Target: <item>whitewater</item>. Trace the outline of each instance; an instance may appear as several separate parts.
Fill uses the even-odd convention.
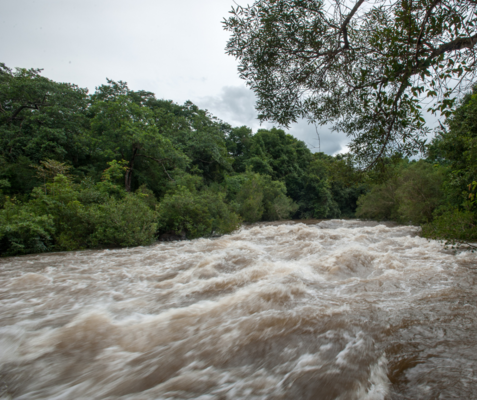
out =
[[[475,253],[446,249],[442,243],[421,238],[417,227],[350,220],[267,223],[246,226],[229,235],[216,238],[157,243],[146,247],[42,254],[0,259],[0,399],[155,399],[325,399],[355,400],[477,398],[477,259]]]

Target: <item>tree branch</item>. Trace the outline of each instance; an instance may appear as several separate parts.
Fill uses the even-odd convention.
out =
[[[135,156],[141,156],[155,161],[162,165],[164,171],[169,178],[171,180],[175,182],[175,181],[169,174],[165,168],[164,163],[167,159],[159,159],[146,155],[142,154],[138,154]]]
[[[28,109],[27,108],[31,109],[35,109],[35,107],[29,106],[24,105],[24,106],[19,107],[12,115],[9,119],[11,121],[15,120],[17,115],[24,109]]]
[[[343,49],[348,49],[349,47],[347,28],[347,27],[352,18],[362,4],[363,4],[364,0],[358,0],[358,1],[353,8],[341,25],[341,31],[343,32],[343,36],[344,44]]]
[[[417,62],[418,55],[418,51],[421,43],[422,35],[423,35],[425,26],[430,15],[431,15],[432,11],[435,7],[441,0],[435,0],[431,5],[427,11],[422,23],[420,32],[417,40],[416,49],[416,53],[415,57]]]
[[[458,38],[450,42],[442,44],[438,48],[433,50],[433,51],[427,60],[438,57],[442,54],[454,51],[457,51],[466,48],[472,49],[477,43],[477,34],[473,35],[474,36],[463,38]]]

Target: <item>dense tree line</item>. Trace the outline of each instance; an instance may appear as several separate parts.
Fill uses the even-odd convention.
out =
[[[320,153],[312,153],[305,144],[280,129],[260,130],[254,134],[248,127],[232,127],[189,102],[180,105],[169,100],[157,99],[152,92],[130,90],[126,83],[109,80],[92,94],[76,85],[51,81],[35,69],[11,69],[0,63],[0,251],[2,255],[115,246],[132,246],[149,244],[157,239],[194,238],[231,232],[243,222],[304,218],[353,217],[358,197],[366,191],[366,181],[354,167],[351,155],[333,157]]]

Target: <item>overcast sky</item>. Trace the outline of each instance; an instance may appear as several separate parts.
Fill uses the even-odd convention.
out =
[[[246,125],[256,130],[261,126],[256,118],[254,95],[238,76],[236,59],[226,55],[224,50],[229,34],[223,30],[221,21],[226,18],[234,2],[230,0],[58,0],[0,0],[0,62],[4,62],[8,67],[43,68],[43,75],[56,81],[74,83],[93,92],[95,87],[105,83],[107,78],[126,81],[131,89],[152,91],[159,98],[170,99],[180,104],[189,100],[234,126]],[[345,151],[347,140],[345,135],[331,132],[327,127],[319,127],[321,150],[329,154]],[[302,121],[287,131],[314,148],[318,146],[315,127]],[[235,0],[239,4],[246,5],[247,1]],[[261,125],[268,129],[271,124]]]

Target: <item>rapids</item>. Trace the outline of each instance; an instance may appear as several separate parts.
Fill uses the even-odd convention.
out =
[[[477,399],[477,262],[475,254],[463,251],[456,254],[444,249],[442,244],[419,237],[417,228],[356,221],[331,220],[307,224],[290,222],[250,226],[220,238],[162,243],[139,248],[32,255],[0,259],[0,399],[311,399]]]

